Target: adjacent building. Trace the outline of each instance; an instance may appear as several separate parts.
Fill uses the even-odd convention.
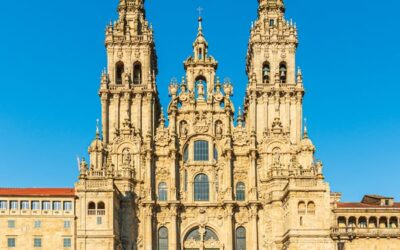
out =
[[[368,195],[359,203],[340,203],[340,194],[331,192],[323,174],[323,163],[314,158],[315,148],[303,123],[302,106],[304,94],[303,76],[295,61],[298,38],[296,25],[284,18],[285,6],[282,0],[259,0],[258,19],[254,22],[249,39],[246,67],[248,82],[243,110],[235,108],[231,99],[234,84],[227,80],[221,81],[217,74],[218,61],[208,53],[209,45],[205,37],[201,17],[191,54],[184,62],[185,75],[180,81],[174,80],[167,86],[155,83],[158,70],[153,31],[145,17],[144,0],[120,0],[118,8],[119,18],[106,28],[107,70],[102,73],[99,93],[101,102],[102,124],[89,148],[90,160],[80,162],[80,176],[73,189],[0,189],[0,249],[155,250],[345,250],[400,250],[400,204],[387,197]],[[169,88],[170,104],[164,111],[160,104],[157,87]]]

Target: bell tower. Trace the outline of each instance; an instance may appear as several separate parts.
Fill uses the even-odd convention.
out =
[[[297,144],[301,141],[302,115],[302,101],[304,93],[301,72],[299,69],[296,74],[296,50],[298,45],[297,30],[296,25],[291,21],[286,20],[284,16],[285,12],[285,7],[282,0],[259,0],[258,18],[252,25],[247,57],[247,74],[249,78],[249,83],[247,91],[245,106],[245,118],[249,129],[255,131],[258,138],[261,138],[264,132],[271,130],[274,122],[281,122],[284,130],[290,135],[290,141]]]
[[[155,132],[156,123],[159,119],[160,106],[157,94],[156,77],[158,71],[157,66],[157,58],[153,34],[153,30],[146,19],[144,5],[144,0],[120,0],[118,9],[119,15],[119,19],[106,28],[106,38],[105,43],[107,51],[108,66],[102,75],[100,94],[102,107],[102,122],[104,142],[107,144],[120,134],[123,127],[124,123],[135,128],[144,137],[149,134],[153,136]]]

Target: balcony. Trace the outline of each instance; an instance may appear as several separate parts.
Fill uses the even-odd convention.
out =
[[[346,228],[334,227],[336,228],[332,228],[331,235],[333,239],[349,240],[353,240],[355,238],[396,238],[400,237],[400,229],[398,228],[358,228],[344,227]]]

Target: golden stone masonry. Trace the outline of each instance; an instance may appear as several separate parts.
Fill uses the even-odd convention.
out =
[[[360,203],[340,203],[340,194],[331,192],[323,174],[323,163],[314,158],[315,148],[303,124],[302,106],[304,91],[302,72],[296,66],[295,58],[298,41],[296,25],[284,18],[285,8],[283,0],[259,0],[258,19],[252,26],[248,48],[246,69],[249,80],[243,110],[237,109],[238,119],[234,121],[235,108],[232,103],[233,85],[229,80],[221,81],[216,72],[219,63],[208,53],[208,45],[200,19],[192,54],[184,63],[186,74],[180,81],[174,80],[169,84],[170,103],[164,115],[159,99],[156,82],[157,60],[152,29],[145,17],[144,0],[121,0],[118,7],[119,19],[106,28],[107,70],[102,73],[99,93],[101,101],[102,124],[89,148],[90,160],[81,159],[79,180],[72,189],[0,189],[0,249],[95,250],[400,250],[400,203],[395,203],[393,198],[367,194]]]

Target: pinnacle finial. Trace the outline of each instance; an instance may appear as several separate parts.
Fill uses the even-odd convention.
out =
[[[100,137],[99,121],[99,119],[96,119],[96,139],[99,139]]]
[[[202,13],[203,9],[202,7],[198,7],[198,9],[197,9],[199,13],[198,21],[199,23],[198,31],[201,33],[202,31],[202,20],[203,22]]]
[[[306,140],[308,137],[308,133],[307,122],[307,118],[305,118],[304,121],[304,133],[303,131],[304,134],[303,136]]]

